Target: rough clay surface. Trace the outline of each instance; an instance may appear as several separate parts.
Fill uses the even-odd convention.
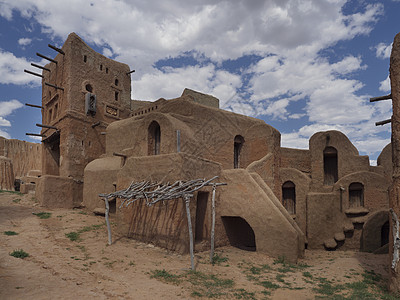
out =
[[[176,285],[166,283],[150,277],[152,271],[164,269],[172,274],[184,274],[190,265],[189,256],[173,254],[163,249],[114,235],[115,243],[111,246],[106,246],[107,237],[105,227],[81,233],[81,241],[75,242],[69,240],[65,234],[85,227],[104,223],[104,219],[79,210],[51,209],[44,209],[34,202],[31,195],[22,195],[7,193],[0,193],[0,289],[0,299],[163,299],[190,299],[192,292],[198,288],[185,281]],[[227,290],[228,294],[218,299],[235,299],[234,293],[238,293],[241,289],[254,294],[256,299],[265,299],[264,288],[247,279],[243,268],[268,264],[272,269],[265,273],[270,280],[282,287],[271,291],[270,299],[314,299],[317,295],[313,288],[317,287],[317,282],[307,283],[304,279],[303,272],[309,272],[314,278],[323,277],[338,283],[361,281],[363,272],[371,269],[383,276],[383,280],[387,279],[388,261],[387,255],[377,255],[352,251],[339,251],[329,252],[317,250],[307,250],[304,258],[298,262],[309,266],[305,269],[300,269],[285,274],[284,280],[293,286],[302,286],[301,290],[289,289],[275,279],[281,264],[274,265],[274,259],[263,254],[245,251],[230,247],[224,247],[216,251],[222,257],[226,257],[227,261],[215,266],[208,263],[209,251],[196,254],[196,269],[204,274],[212,274],[220,278],[234,280],[234,286]],[[15,258],[8,254],[16,249],[22,249],[31,255],[24,259]],[[50,219],[40,219],[34,214],[42,211],[51,212]],[[3,231],[16,231],[18,235],[6,236]]]

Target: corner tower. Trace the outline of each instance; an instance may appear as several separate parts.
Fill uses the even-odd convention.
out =
[[[117,120],[128,118],[131,112],[131,85],[130,70],[128,65],[114,61],[96,52],[88,46],[84,42],[77,34],[71,32],[61,49],[55,48],[59,52],[54,59],[45,58],[52,61],[43,68],[42,91],[42,142],[42,169],[43,175],[37,190],[37,196],[41,204],[48,206],[65,207],[73,207],[81,204],[82,199],[84,167],[91,161],[97,158],[105,152],[105,137],[103,133],[109,124]],[[58,200],[54,201],[54,195],[50,196],[50,190],[61,190]]]

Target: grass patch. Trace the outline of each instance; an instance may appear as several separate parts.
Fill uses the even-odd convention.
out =
[[[203,296],[211,298],[226,295],[230,292],[230,288],[234,287],[234,281],[230,279],[223,279],[213,274],[207,274],[197,271],[190,271],[186,273],[187,280],[197,289],[193,291],[196,292]]]
[[[12,202],[14,203],[18,203],[22,200],[19,198],[15,199],[13,199]]]
[[[4,234],[8,236],[13,236],[18,235],[18,233],[14,231],[4,231]]]
[[[244,289],[237,289],[233,294],[233,296],[237,299],[247,299],[256,300],[255,293],[253,292],[249,292]]]
[[[153,270],[152,269],[150,278],[154,278],[167,283],[179,284],[181,282],[180,277],[181,276],[175,275],[170,273],[164,269],[162,270]]]
[[[9,254],[9,255],[14,257],[23,259],[30,256],[29,255],[29,254],[22,249],[19,249],[15,250]]]
[[[64,235],[72,241],[79,241],[80,239],[80,234],[77,232],[71,232],[67,233]]]
[[[219,264],[224,263],[228,261],[228,258],[227,257],[223,257],[221,256],[217,253],[215,253],[212,259],[212,265],[216,265],[214,264],[221,265]]]
[[[69,232],[64,235],[72,241],[81,241],[80,235],[82,233],[91,231],[96,230],[105,225],[103,224],[98,224],[96,225],[86,226],[75,232]]]
[[[280,286],[268,280],[265,280],[260,282],[259,281],[259,285],[263,286],[265,288],[274,290],[280,287]]]
[[[49,219],[51,217],[51,213],[45,212],[40,212],[38,213],[33,213],[31,214],[35,215],[41,219]]]
[[[14,191],[0,190],[0,193],[9,193],[18,195],[22,196],[23,194],[18,191]]]

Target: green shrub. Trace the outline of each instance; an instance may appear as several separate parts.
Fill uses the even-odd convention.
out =
[[[9,255],[14,257],[23,259],[24,258],[28,257],[29,255],[28,253],[21,249],[17,249],[19,250],[15,250],[9,254]]]

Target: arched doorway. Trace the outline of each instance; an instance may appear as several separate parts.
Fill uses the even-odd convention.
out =
[[[250,225],[243,218],[236,216],[222,216],[222,221],[228,238],[231,245],[244,250],[251,251],[256,251],[256,247],[255,236],[254,232]]]

